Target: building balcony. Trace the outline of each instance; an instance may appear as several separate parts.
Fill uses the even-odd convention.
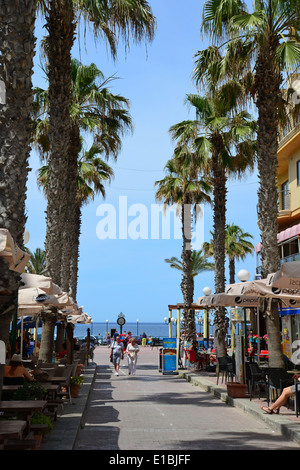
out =
[[[278,202],[278,214],[279,216],[288,214],[291,212],[291,208],[290,201],[291,201],[290,192],[289,190],[283,190],[278,192],[278,197],[279,195]]]

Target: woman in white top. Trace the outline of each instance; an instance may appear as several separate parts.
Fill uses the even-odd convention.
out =
[[[135,343],[135,338],[131,338],[130,342],[128,343],[126,351],[127,355],[128,363],[129,375],[135,375],[136,369],[137,358],[137,354],[139,351],[139,346]]]

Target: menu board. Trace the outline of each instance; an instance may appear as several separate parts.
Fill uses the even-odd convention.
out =
[[[163,374],[177,374],[178,372],[178,362],[177,343],[177,339],[175,338],[163,338],[162,362],[162,370]]]

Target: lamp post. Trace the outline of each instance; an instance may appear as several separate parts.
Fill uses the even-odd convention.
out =
[[[108,320],[106,320],[106,333],[108,333]]]
[[[137,337],[138,335],[138,331],[139,319],[136,320],[137,324]]]
[[[204,344],[205,346],[205,340],[207,345],[207,350],[209,347],[209,310],[207,306],[205,309],[204,307],[203,320],[203,338]],[[209,296],[211,293],[211,288],[209,287],[204,287],[203,290],[203,292],[205,296]]]

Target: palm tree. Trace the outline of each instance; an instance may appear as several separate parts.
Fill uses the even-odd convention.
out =
[[[206,163],[206,170],[212,177],[213,194],[214,244],[215,274],[215,292],[220,293],[225,291],[225,259],[226,253],[225,249],[226,229],[226,196],[227,192],[226,183],[229,172],[239,171],[240,164],[243,170],[247,165],[251,167],[254,163],[255,146],[252,137],[255,126],[249,114],[244,111],[231,115],[232,110],[231,105],[224,97],[224,88],[227,84],[212,95],[207,96],[187,95],[187,102],[194,107],[197,119],[192,121],[183,121],[172,128],[173,135],[178,138],[189,134],[194,142],[194,146],[198,150],[197,154],[202,156],[202,161]],[[224,307],[216,307],[215,312],[215,329],[218,346],[218,355],[225,355],[226,319],[226,312]]]
[[[200,250],[193,250],[191,254],[191,276],[193,280],[193,285],[194,283],[194,278],[199,274],[205,271],[210,270],[214,270],[214,263],[208,261],[206,256],[202,249]],[[172,257],[169,259],[165,259],[166,263],[170,264],[170,267],[178,270],[183,272],[183,264],[181,260],[176,257]],[[193,287],[193,295],[194,293],[194,286]]]
[[[33,274],[44,275],[46,271],[45,262],[45,251],[40,248],[37,248],[34,253],[31,253],[29,249],[28,252],[30,253],[31,257],[26,267],[26,271]]]
[[[64,291],[70,292],[76,300],[77,286],[78,251],[81,220],[81,209],[84,193],[78,198],[78,189],[80,182],[80,177],[85,171],[85,176],[90,178],[98,192],[102,192],[102,187],[96,187],[101,179],[107,179],[108,175],[112,176],[111,169],[100,159],[95,158],[101,153],[106,159],[112,156],[115,160],[122,145],[121,138],[127,130],[132,130],[131,118],[128,111],[129,101],[122,96],[111,93],[108,86],[112,79],[105,79],[101,71],[93,64],[83,65],[77,60],[72,59],[71,63],[72,69],[72,98],[70,106],[72,145],[68,148],[77,162],[76,179],[76,195],[72,205],[72,210],[64,223],[68,229],[69,245],[64,250],[61,269],[62,274],[60,285]],[[39,177],[40,182],[44,183],[43,178],[46,171],[47,181],[46,196],[49,201],[50,182],[49,141],[49,121],[48,116],[49,92],[38,88],[35,97],[35,141],[42,157],[46,158],[48,164],[42,168]],[[82,142],[82,134],[86,135],[90,134],[93,138],[95,143],[88,152],[81,156]],[[93,175],[86,176],[88,171],[93,170],[97,177],[92,181]]]
[[[247,232],[243,232],[241,228],[234,224],[228,224],[226,228],[226,247],[227,255],[229,259],[229,274],[230,272],[229,280],[232,285],[235,281],[235,260],[244,260],[248,254],[253,254],[254,246],[249,239],[253,239],[253,236]]]
[[[227,224],[226,227],[225,246],[226,254],[229,260],[229,281],[232,285],[235,281],[235,260],[244,260],[247,255],[253,253],[254,246],[248,239],[253,239],[253,236],[247,232],[243,232],[241,228],[234,224]],[[214,257],[214,249],[213,238],[208,242],[203,242],[203,249],[206,256],[210,257]],[[212,238],[214,234],[211,232]]]
[[[188,340],[192,340],[196,338],[195,314],[191,307],[193,301],[193,295],[194,285],[192,273],[192,251],[191,247],[192,229],[192,208],[194,208],[194,213],[197,214],[197,206],[201,203],[210,201],[209,193],[211,189],[208,178],[191,171],[191,166],[185,168],[178,160],[174,158],[168,161],[165,168],[167,172],[165,178],[155,183],[157,187],[156,198],[159,201],[164,201],[165,206],[176,204],[181,215],[183,244],[182,251],[182,277],[181,288],[183,296],[184,310],[184,322]]]
[[[0,5],[0,16],[1,20],[0,35],[0,53],[1,57],[0,72],[0,139],[1,143],[0,154],[0,226],[9,230],[15,242],[22,248],[26,219],[25,203],[31,136],[31,111],[33,95],[32,87],[33,59],[35,52],[35,39],[34,32],[36,9],[36,0],[21,1],[17,0],[1,0]],[[9,270],[7,262],[1,257],[0,262],[0,289],[8,295],[2,297],[0,307],[0,338],[7,346],[9,342],[9,326],[13,315],[16,311],[20,278],[19,274]],[[3,369],[0,367],[0,382]]]
[[[75,299],[77,293],[78,271],[79,249],[81,229],[82,211],[83,205],[87,204],[94,199],[95,195],[100,194],[105,198],[105,189],[104,182],[110,182],[114,174],[111,168],[99,155],[105,153],[104,149],[96,145],[92,145],[90,149],[86,151],[82,151],[79,156],[78,163],[77,188],[76,207],[76,217],[74,217],[75,224],[72,228],[74,235],[73,239],[72,254],[70,265],[70,276],[69,283],[72,294]],[[49,165],[45,165],[38,170],[38,183],[47,198],[47,191],[49,176]]]
[[[68,276],[68,268],[64,268],[64,274],[57,267],[57,259],[65,260],[69,257],[68,249],[72,244],[66,221],[75,211],[77,162],[76,154],[72,150],[72,124],[70,112],[72,81],[71,52],[75,37],[77,24],[82,15],[87,22],[93,23],[96,35],[107,39],[113,57],[116,57],[119,35],[123,39],[127,49],[131,39],[137,42],[153,40],[155,28],[155,18],[147,1],[142,0],[49,0],[45,4],[46,12],[46,28],[48,35],[45,48],[48,61],[49,99],[49,178],[47,216],[47,228],[45,245],[47,270],[55,282],[62,286]]]
[[[300,21],[300,10],[299,3],[295,0],[278,0],[254,1],[254,11],[248,13],[244,2],[237,0],[232,0],[228,2],[217,0],[208,0],[204,6],[203,27],[221,47],[225,39],[233,43],[237,39],[242,39],[249,47],[248,64],[251,58],[254,65],[255,77],[252,94],[258,113],[257,150],[258,173],[260,182],[258,193],[258,222],[261,234],[262,250],[262,275],[265,277],[279,268],[279,253],[277,247],[277,204],[278,200],[277,183],[277,168],[278,130],[280,107],[282,102],[280,89],[283,79],[283,71],[295,69],[300,63],[300,46],[299,41]],[[274,367],[283,367],[278,306],[276,302],[272,302],[271,307],[267,309],[266,321],[268,337],[270,364]],[[237,54],[237,61],[241,60]]]

